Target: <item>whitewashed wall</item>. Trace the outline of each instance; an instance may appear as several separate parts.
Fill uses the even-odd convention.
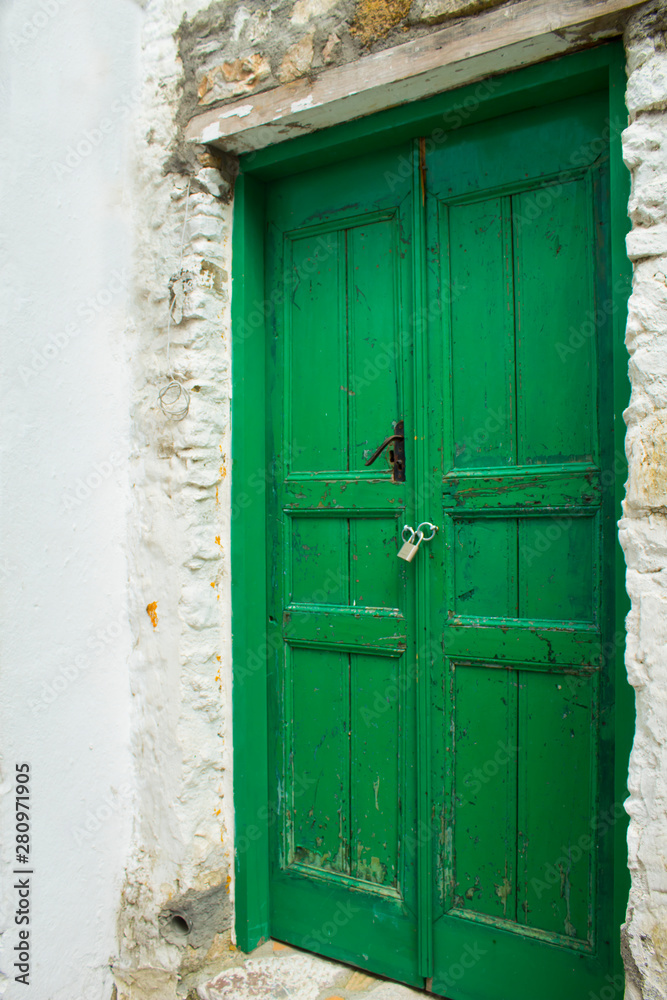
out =
[[[144,89],[135,124],[136,173],[132,195],[135,213],[132,445],[130,475],[133,486],[132,518],[128,533],[131,625],[136,644],[130,662],[132,692],[132,752],[137,768],[137,817],[120,918],[121,941],[115,967],[121,995],[173,997],[178,976],[230,956],[232,851],[231,692],[231,603],[229,585],[231,340],[230,335],[231,191],[206,154],[187,153],[190,182],[169,167],[181,155],[175,147],[183,76],[174,35],[184,13],[192,16],[198,4],[163,0],[147,5],[141,40]],[[170,370],[190,392],[190,411],[183,421],[168,420],[156,404],[158,391]],[[168,907],[186,916],[192,932],[181,939],[169,926]],[[170,303],[173,317],[169,333],[171,367],[167,363],[167,332]],[[145,612],[155,603],[153,619]]]
[[[628,620],[627,666],[629,678],[636,691],[637,727],[630,767],[630,797],[627,807],[630,814],[629,852],[632,886],[625,933],[625,952],[628,1000],[663,1000],[667,995],[667,349],[667,52],[665,46],[667,5],[661,2],[649,4],[633,19],[626,34],[629,78],[627,100],[631,123],[624,135],[624,157],[633,174],[630,211],[633,227],[626,244],[635,265],[627,331],[632,397],[626,416],[628,427],[627,448],[630,472],[620,538],[628,563],[627,586],[633,604]]]

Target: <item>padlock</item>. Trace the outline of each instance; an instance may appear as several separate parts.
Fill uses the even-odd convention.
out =
[[[421,531],[412,529],[407,524],[403,529],[402,536],[404,543],[398,551],[397,556],[407,562],[411,562],[414,558],[424,537]],[[409,537],[406,539],[405,535],[406,529],[409,533]]]

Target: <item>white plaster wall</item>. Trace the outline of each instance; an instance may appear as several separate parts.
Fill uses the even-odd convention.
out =
[[[667,54],[664,35],[667,31],[667,6],[659,1],[642,8],[626,32],[629,74],[627,100],[631,123],[623,135],[625,160],[632,172],[631,218],[633,227],[626,243],[635,266],[626,340],[630,355],[631,401],[626,413],[629,478],[620,535],[628,566],[627,585],[633,606],[628,618],[627,663],[629,678],[636,691],[637,725],[630,766],[628,810],[630,814],[629,853],[632,886],[624,934],[628,1000],[664,1000],[667,996]]]
[[[117,948],[117,912],[129,844],[135,792],[130,755],[130,714],[127,527],[130,493],[128,474],[131,345],[127,337],[132,222],[127,203],[131,156],[130,112],[137,81],[141,9],[130,0],[5,0],[0,9],[0,155],[1,389],[2,404],[0,537],[1,541],[0,786],[0,995],[11,1000],[109,1000],[113,986],[109,963]],[[12,876],[15,763],[26,761],[32,766],[33,857],[31,934],[32,970],[29,987],[14,981],[13,949],[18,940],[14,917],[17,898]]]

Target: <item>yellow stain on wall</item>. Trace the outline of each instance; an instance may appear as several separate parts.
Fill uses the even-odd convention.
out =
[[[383,38],[409,14],[412,0],[358,0],[355,15],[350,30],[353,35],[359,38],[363,45],[368,46],[373,42]]]
[[[158,624],[157,607],[157,601],[153,601],[147,605],[146,610],[149,617],[154,628],[156,628]]]

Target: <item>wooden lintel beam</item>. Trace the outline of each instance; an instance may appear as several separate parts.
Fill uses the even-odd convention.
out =
[[[398,46],[374,53],[348,64],[322,71],[314,81],[301,79],[197,115],[188,124],[185,135],[190,141],[208,144],[235,154],[262,148],[313,131],[461,86],[497,73],[538,62],[620,33],[628,13],[646,0],[521,0],[460,21]]]

